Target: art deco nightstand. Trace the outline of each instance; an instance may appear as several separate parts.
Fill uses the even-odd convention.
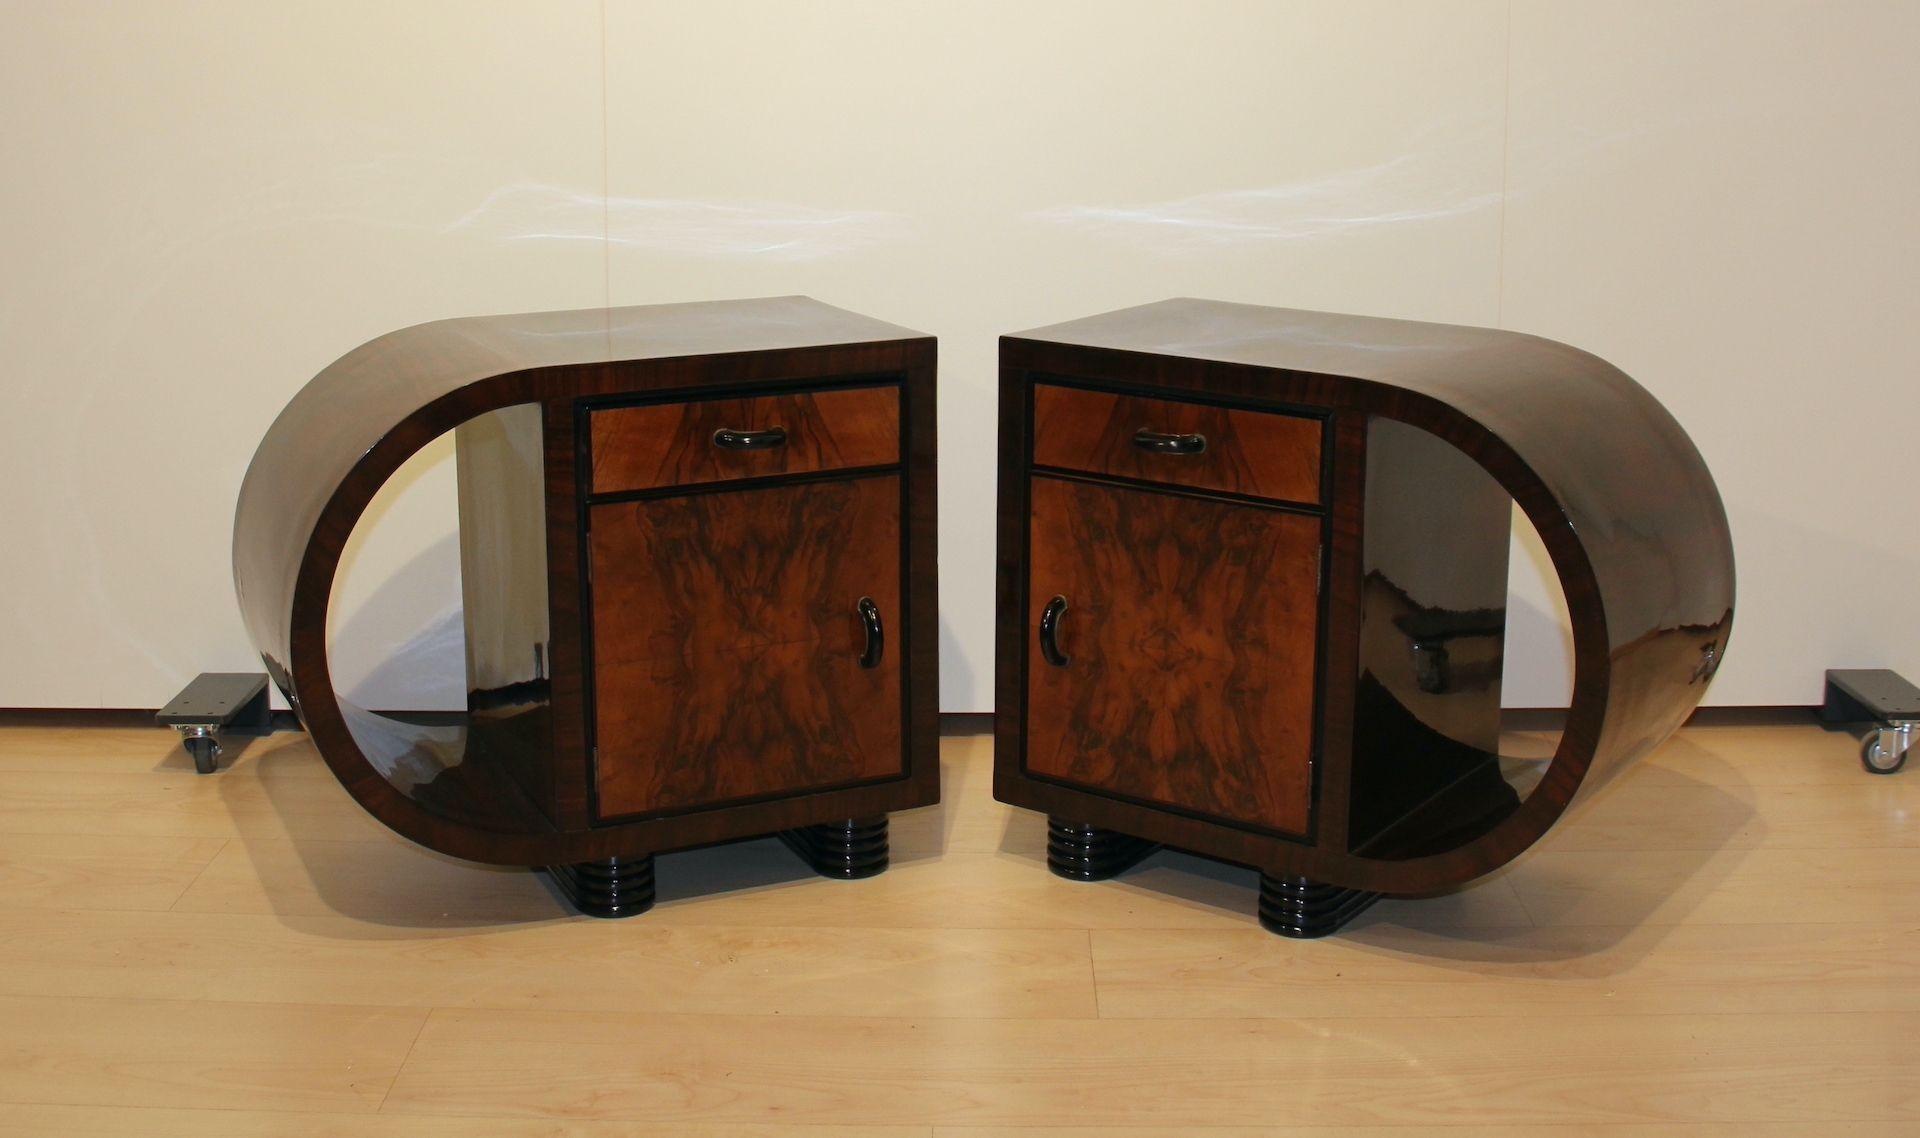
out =
[[[1643,389],[1600,359],[1560,344],[1508,332],[1175,299],[1002,339],[995,796],[1050,815],[1049,865],[1070,878],[1111,877],[1162,844],[1260,869],[1262,922],[1289,936],[1331,933],[1379,895],[1443,891],[1500,867],[1540,837],[1578,795],[1666,737],[1696,705],[1723,655],[1732,618],[1733,562],[1725,515],[1709,473],[1681,428]],[[1498,752],[1509,523],[1516,501],[1542,536],[1569,604],[1576,683],[1563,740],[1550,763],[1504,762]]]
[[[822,873],[852,878],[887,865],[887,813],[937,801],[934,340],[804,298],[788,298],[447,320],[401,330],[366,344],[320,373],[275,421],[249,468],[236,517],[235,576],[250,635],[330,767],[361,804],[398,833],[446,854],[492,863],[549,867],[566,896],[587,913],[626,916],[652,904],[654,853],[775,832]],[[446,430],[456,431],[469,708],[465,729],[417,728],[341,701],[330,680],[326,630],[330,589],[347,537],[379,487],[410,456]]]

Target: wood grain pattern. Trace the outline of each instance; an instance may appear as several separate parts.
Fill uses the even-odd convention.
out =
[[[10,1040],[8,1061],[0,1064],[0,1102],[111,1104],[246,1109],[371,1111],[379,1107],[428,1014],[424,1009],[307,1006],[282,1004],[204,1004],[142,999],[113,1000],[110,1014],[102,1014],[102,1002],[90,998],[0,997],[0,1039]]]
[[[1457,934],[1414,929],[1367,916],[1348,933],[1353,952],[1307,952],[1262,930],[1095,930],[1093,942],[1102,1013],[1116,1018],[1389,1017],[1407,1014],[1477,1016],[1497,1007],[1505,1015],[1703,1015],[1756,1013],[1920,1011],[1920,930],[1840,924],[1652,926],[1582,925],[1479,930],[1470,971],[1457,956]]]
[[[1034,386],[1034,463],[1041,465],[1309,504],[1321,502],[1322,420],[1272,412],[1235,409],[1199,403],[1134,396],[1040,383]],[[1173,434],[1200,434],[1206,439],[1206,449],[1200,454],[1172,455],[1147,452],[1135,445],[1134,435],[1141,430]]]
[[[895,464],[900,458],[900,389],[887,386],[599,409],[589,413],[592,463],[591,492],[603,494],[811,471]],[[761,450],[729,450],[716,445],[712,436],[719,430],[762,431],[778,427],[787,434],[784,444]]]
[[[1003,755],[994,793],[1011,804],[1290,876],[1383,893],[1429,893],[1474,880],[1507,863],[1543,836],[1580,796],[1590,794],[1677,727],[1700,701],[1725,652],[1733,616],[1734,566],[1726,512],[1698,451],[1666,409],[1618,369],[1576,348],[1511,332],[1177,298],[1002,337],[996,732]],[[1522,800],[1489,809],[1491,794],[1441,796],[1422,840],[1406,848],[1355,851],[1341,821],[1319,816],[1314,843],[1293,842],[1028,775],[1023,757],[1032,627],[1027,578],[1028,480],[1038,427],[1029,411],[1035,388],[1062,377],[1145,398],[1210,400],[1239,406],[1325,410],[1339,434],[1331,468],[1325,660],[1332,678],[1356,676],[1364,499],[1361,489],[1370,425],[1386,419],[1419,427],[1485,470],[1540,533],[1569,606],[1575,664],[1569,725],[1545,774]],[[1342,798],[1362,709],[1353,694],[1330,682],[1322,710],[1324,801]]]
[[[1110,1023],[1060,1020],[896,1020],[736,1017],[729,1023],[690,1018],[469,1010],[434,1011],[385,1106],[402,1113],[684,1120],[903,1122],[931,1119],[951,1124],[1260,1125],[1276,1118],[1319,1125],[1411,1124],[1467,1114],[1477,1124],[1568,1126],[1584,1121],[1765,1120],[1814,1124],[1910,1117],[1920,1082],[1898,1047],[1920,1027],[1920,1013],[1418,1018],[1407,1022],[1306,1019],[1158,1020],[1114,1032]],[[1809,1063],[1804,1041],[1818,1037],[1825,1060]]]
[[[737,842],[662,856],[662,905],[640,923],[561,919],[535,876],[458,862],[386,834],[333,842],[361,808],[342,791],[287,813],[284,839],[242,833],[171,913],[12,904],[0,916],[0,992],[29,999],[0,1009],[8,1063],[0,1075],[0,1136],[280,1136],[284,1138],[661,1135],[665,1138],[926,1138],[929,1123],[954,1138],[1443,1138],[1800,1138],[1876,1138],[1920,1132],[1920,1089],[1907,1051],[1920,1001],[1913,830],[1920,829],[1920,780],[1863,776],[1851,737],[1810,726],[1689,728],[1564,823],[1573,852],[1537,848],[1500,875],[1437,899],[1382,902],[1334,941],[1283,942],[1253,926],[1254,871],[1163,851],[1120,880],[1093,888],[1044,873],[1044,817],[990,800],[991,748],[984,738],[945,739],[943,804],[896,818],[895,835],[918,834],[890,872],[853,888],[809,875],[777,841]],[[176,794],[200,818],[230,801],[238,814],[331,777],[309,741],[293,732],[257,742],[213,779],[158,758],[179,746],[171,731],[0,728],[0,769],[62,777],[78,792],[101,771],[152,782],[140,801]],[[35,855],[84,854],[131,869],[165,856],[168,844],[109,836],[69,812],[32,836]],[[1657,793],[1677,797],[1658,848],[1618,849],[1611,804],[1630,811]],[[495,1009],[404,1058],[428,1007]],[[28,802],[0,780],[0,831],[32,821]],[[1819,792],[1818,851],[1804,849],[1805,794]],[[508,882],[525,888],[519,907],[473,903]],[[517,1037],[523,1013],[544,1023]]]
[[[354,1113],[33,1104],[12,1106],[0,1118],[0,1138],[127,1138],[128,1134],[146,1138],[477,1138],[633,1138],[635,1126],[627,1121],[569,1122],[560,1130],[549,1120],[491,1118],[484,1120]],[[932,1138],[931,1128],[920,1125],[880,1126],[756,1125],[691,1123],[682,1125],[646,1125],[646,1138]],[[1843,1129],[1831,1132],[1835,1138],[1857,1138]]]
[[[493,864],[529,866],[642,855],[925,805],[937,796],[938,596],[935,341],[930,337],[798,296],[749,300],[525,314],[436,321],[381,336],[328,366],[291,402],[262,441],[243,486],[235,524],[234,579],[250,637],[339,782],[379,822],[432,850]],[[589,478],[577,465],[580,403],[795,393],[888,375],[898,377],[904,561],[911,565],[894,628],[905,668],[906,776],[796,797],[764,799],[726,808],[596,825],[588,800],[590,711],[580,496]],[[465,421],[510,405],[539,403],[544,423],[550,722],[527,726],[551,732],[551,811],[516,805],[527,795],[493,795],[518,785],[496,776],[502,759],[469,740],[455,746],[457,792],[388,775],[356,738],[331,679],[327,637],[333,578],[356,525],[380,488],[410,457]]]
[[[1091,1018],[1096,1012],[1087,936],[1079,929],[805,928],[752,925],[674,926],[556,921],[368,938],[362,921],[333,912],[288,923],[271,914],[135,913],[21,910],[0,912],[0,994],[403,1007],[453,1006],[656,1013]],[[201,967],[208,961],[242,961],[246,968]]]
[[[0,832],[0,894],[9,905],[57,908],[163,910],[174,904],[228,844],[223,839],[116,835],[100,835],[84,843],[74,842],[69,833]]]
[[[1032,620],[1056,593],[1069,601],[1059,645],[1071,659],[1064,668],[1048,664],[1030,633],[1027,770],[1101,790],[1295,834],[1307,831],[1312,772],[1314,680],[1321,522],[1318,518],[1248,506],[1198,501],[1138,490],[1038,477],[1032,483]]]
[[[900,479],[885,476],[594,506],[591,533],[597,762],[600,814],[605,817],[673,810],[901,775],[903,771],[900,618]],[[862,596],[872,598],[895,635],[875,669],[858,666],[866,641],[855,607]]]

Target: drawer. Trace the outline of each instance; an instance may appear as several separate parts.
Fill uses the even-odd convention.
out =
[[[1310,504],[1322,502],[1321,471],[1323,420],[1301,416],[1095,391],[1043,383],[1035,385],[1033,460],[1036,465]]]
[[[591,494],[612,494],[747,478],[897,464],[900,456],[900,398],[898,386],[883,386],[603,409],[590,411]]]

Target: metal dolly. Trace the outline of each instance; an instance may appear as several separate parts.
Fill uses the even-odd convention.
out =
[[[157,724],[174,727],[181,734],[183,745],[193,759],[198,774],[215,773],[222,735],[263,736],[272,733],[272,719],[267,688],[268,677],[262,673],[202,673],[155,715]]]
[[[1894,774],[1903,768],[1920,726],[1920,688],[1888,669],[1827,670],[1824,702],[1819,711],[1820,718],[1829,724],[1869,724],[1861,746],[1862,765],[1871,774]]]

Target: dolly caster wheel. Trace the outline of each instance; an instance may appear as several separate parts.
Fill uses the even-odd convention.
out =
[[[196,772],[201,775],[207,775],[215,773],[217,769],[217,758],[221,750],[215,737],[211,733],[185,736],[181,742],[193,760]]]
[[[1862,740],[1861,757],[1863,768],[1870,774],[1887,775],[1899,772],[1905,766],[1911,746],[1912,730],[1910,724],[1894,728],[1883,728],[1871,732]]]

